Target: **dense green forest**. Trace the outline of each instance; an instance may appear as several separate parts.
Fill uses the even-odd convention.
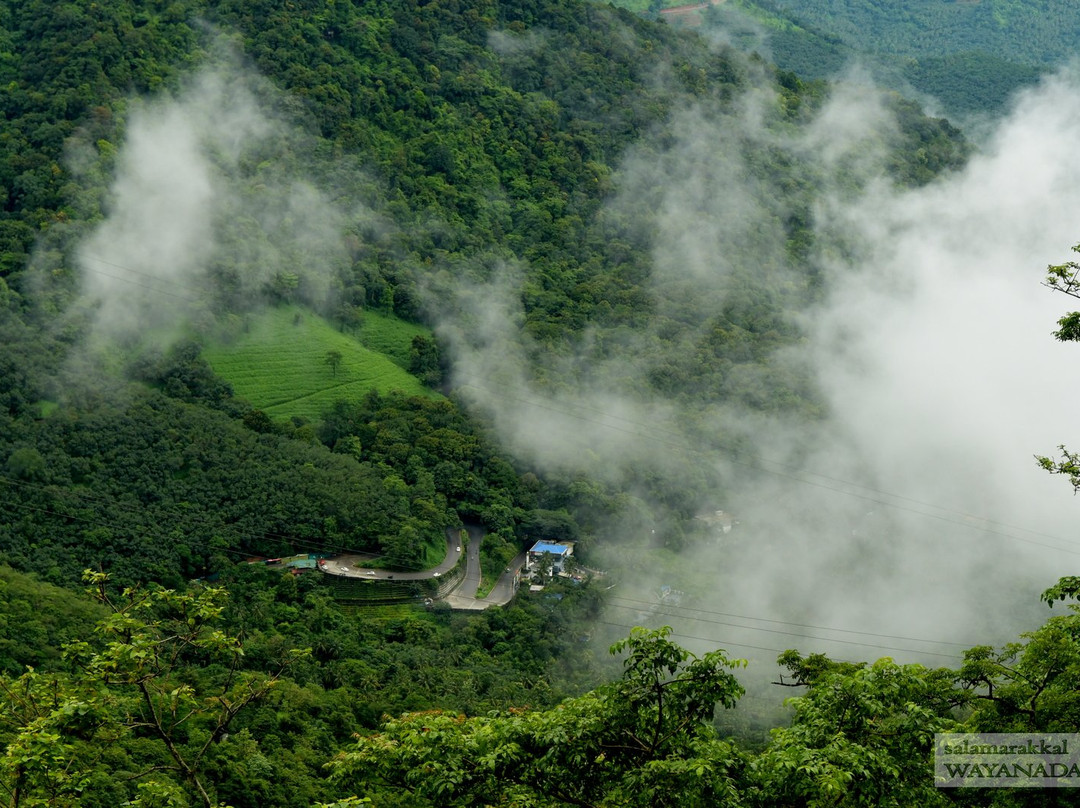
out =
[[[514,388],[460,371],[469,352],[494,342],[534,388],[555,393],[589,376],[646,402],[658,394],[675,401],[691,432],[706,401],[818,419],[822,405],[807,374],[777,357],[803,337],[796,317],[823,294],[818,254],[851,248],[810,227],[823,193],[853,193],[872,177],[848,165],[831,174],[804,156],[798,137],[813,128],[835,89],[610,6],[566,0],[401,0],[0,2],[0,549],[0,793],[10,806],[308,806],[369,798],[381,805],[567,804],[902,805],[952,799],[927,785],[928,736],[936,729],[1071,727],[1075,615],[1055,618],[1024,646],[973,650],[956,671],[787,656],[782,663],[804,690],[791,721],[765,749],[716,734],[713,708],[735,706],[742,689],[721,652],[692,657],[661,632],[635,631],[609,660],[602,611],[605,583],[558,583],[477,615],[415,604],[341,606],[316,572],[295,577],[247,560],[296,553],[374,552],[391,569],[416,569],[451,529],[474,524],[485,532],[485,562],[499,567],[536,538],[577,539],[579,558],[660,525],[669,548],[706,540],[695,517],[725,482],[680,441],[676,458],[608,475],[603,458],[579,468],[546,465],[499,443],[496,416],[477,400],[513,401]],[[418,324],[407,347],[368,345],[430,388],[425,396],[389,389],[347,395],[314,417],[276,417],[243,399],[202,353],[237,341],[268,306],[324,318],[362,346],[366,315]],[[673,280],[661,257],[663,202],[643,165],[664,173],[673,149],[691,151],[690,116],[730,120],[734,176],[759,186],[762,228],[747,226],[729,272],[703,290]],[[893,93],[881,101],[891,121],[864,144],[885,182],[916,187],[963,165],[971,151],[958,130]],[[495,309],[511,276],[512,329],[488,333],[483,315]],[[749,97],[760,101],[755,132],[734,126]],[[640,373],[631,377],[604,360],[629,356]],[[1044,667],[1043,646],[1060,649],[1059,663]],[[700,428],[699,446],[726,439]],[[1064,584],[1048,600],[1076,594]]]
[[[136,580],[135,565],[148,565],[155,579],[174,581],[211,569],[214,553],[278,555],[287,536],[311,548],[375,549],[398,538],[407,512],[428,514],[410,535],[431,536],[460,517],[490,512],[489,496],[511,508],[512,525],[523,524],[529,508],[564,509],[573,479],[541,481],[534,503],[522,501],[509,474],[458,508],[454,490],[410,494],[419,477],[393,470],[385,454],[331,452],[340,436],[320,442],[317,425],[294,420],[268,425],[200,358],[200,340],[213,339],[252,306],[301,301],[345,322],[366,306],[409,318],[445,316],[456,282],[486,283],[507,260],[523,265],[521,334],[538,377],[589,337],[601,354],[618,349],[626,334],[658,322],[641,354],[651,387],[696,398],[744,400],[759,408],[815,408],[812,392],[803,378],[773,366],[772,352],[800,338],[786,316],[813,298],[818,279],[803,259],[810,248],[807,225],[819,176],[787,149],[751,138],[741,147],[749,164],[786,196],[770,214],[787,237],[787,253],[733,272],[722,311],[703,325],[670,310],[687,302],[683,288],[658,303],[647,290],[651,258],[649,198],[622,212],[603,205],[619,154],[644,133],[661,140],[678,98],[729,106],[750,79],[734,53],[713,54],[702,42],[609,8],[517,5],[340,5],[282,10],[271,5],[135,7],[118,3],[48,15],[21,3],[5,8],[5,107],[4,304],[3,434],[6,445],[5,558],[58,582],[71,581],[82,567],[116,563],[121,580]],[[136,268],[85,260],[80,249],[109,223],[110,206],[124,203],[107,186],[128,117],[139,115],[130,93],[192,92],[184,77],[199,64],[242,73],[234,47],[190,22],[197,13],[237,36],[243,52],[280,90],[259,83],[250,91],[287,119],[280,150],[258,141],[228,168],[241,193],[251,194],[292,171],[326,181],[341,207],[378,212],[342,224],[342,251],[324,262],[322,286],[275,229],[244,227],[244,211],[225,210],[214,226],[220,250],[189,283],[195,291],[177,300],[176,286],[147,289],[150,303],[185,309],[193,332],[169,347],[127,333],[92,352],[95,308],[78,302],[87,282]],[[889,163],[896,182],[920,183],[963,160],[967,148],[948,122],[923,118],[912,104],[892,98],[900,129]],[[780,75],[771,124],[781,130],[809,122],[828,89]],[[487,30],[518,38],[541,20],[548,48],[493,47]],[[439,383],[437,349],[421,340],[416,370]],[[441,458],[482,479],[493,464],[459,453]],[[672,87],[651,83],[649,62],[671,64]],[[350,479],[364,480],[345,501],[332,493]],[[141,289],[147,278],[136,273],[123,289]],[[360,517],[379,501],[379,519]],[[695,507],[691,490],[683,510],[688,519]],[[265,265],[286,267],[263,278]]]
[[[700,14],[700,24],[743,49],[762,53],[779,66],[808,78],[835,77],[855,63],[872,72],[876,80],[911,95],[932,96],[952,117],[999,112],[1017,89],[1034,84],[1045,73],[1067,64],[1074,56],[1080,37],[1076,5],[1069,2],[988,2],[918,3],[790,2],[786,0],[737,0],[709,7]],[[616,5],[655,16],[659,8],[685,5],[675,2],[648,5],[627,0]]]
[[[885,657],[870,665],[790,652],[780,658],[788,685],[799,688],[790,719],[762,749],[716,733],[714,711],[734,709],[744,691],[737,674],[744,662],[717,650],[697,657],[671,641],[668,630],[635,629],[611,650],[622,659],[622,677],[555,706],[543,673],[557,657],[564,677],[581,675],[580,645],[572,631],[595,607],[596,597],[569,591],[558,609],[535,597],[473,619],[444,612],[422,619],[347,619],[316,586],[251,567],[224,589],[115,591],[102,573],[86,575],[99,608],[10,571],[2,571],[5,609],[16,609],[32,597],[41,607],[24,616],[24,630],[45,641],[71,636],[62,658],[44,659],[3,637],[11,662],[42,665],[0,680],[2,729],[6,750],[0,769],[6,801],[12,805],[393,805],[426,806],[493,804],[679,806],[1033,805],[1072,804],[1068,797],[1050,802],[1039,789],[939,789],[931,765],[934,732],[1066,733],[1076,730],[1077,606],[1007,648],[973,647],[956,669],[901,665]],[[1047,604],[1077,597],[1080,584],[1070,577],[1042,595]]]
[[[940,4],[935,3],[895,4],[877,4],[846,2],[791,3],[786,0],[775,0],[776,7],[798,14],[799,18],[818,29],[832,32],[845,42],[856,43],[861,50],[915,57],[939,56],[976,51],[994,54],[1019,64],[1046,66],[1059,65],[1073,56],[1080,33],[1075,2],[1029,2],[1013,0],[992,0],[988,2]]]

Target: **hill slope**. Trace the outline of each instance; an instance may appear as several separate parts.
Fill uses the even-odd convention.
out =
[[[789,0],[731,0],[686,15],[659,15],[679,25],[690,24],[750,52],[761,52],[778,66],[808,78],[831,78],[854,62],[870,68],[882,85],[935,97],[950,115],[1000,111],[1014,91],[1036,82],[1042,74],[1069,61],[1080,45],[1080,8],[1070,0],[1056,0],[1050,4],[981,2],[967,3],[858,3],[845,0],[820,0],[808,3]],[[645,11],[641,0],[618,0],[615,4],[632,10]],[[681,2],[669,1],[667,7],[681,6]],[[654,3],[647,13],[656,14]]]
[[[276,442],[239,431],[245,410],[192,354],[167,359],[147,377],[169,400],[103,395],[123,385],[82,371],[93,364],[83,351],[111,298],[84,295],[90,282],[123,274],[127,282],[110,288],[115,321],[148,310],[207,324],[203,334],[272,303],[299,302],[360,327],[360,339],[394,360],[380,361],[312,315],[269,328],[287,362],[269,376],[255,369],[270,360],[254,340],[207,351],[213,367],[250,401],[274,415],[316,417],[334,397],[366,388],[422,390],[400,367],[409,360],[401,338],[386,348],[369,329],[381,313],[454,326],[463,343],[476,338],[521,374],[569,385],[556,374],[584,359],[632,355],[636,375],[613,380],[634,393],[814,411],[813,391],[772,356],[801,337],[790,315],[816,294],[811,221],[821,178],[788,136],[812,126],[830,90],[822,83],[806,83],[623,11],[573,0],[314,2],[299,4],[188,0],[148,9],[123,0],[65,4],[59,14],[43,0],[0,0],[0,75],[4,79],[0,210],[0,458],[27,486],[3,504],[11,562],[63,580],[83,562],[123,559],[131,574],[160,579],[205,572],[221,553],[282,552],[285,537],[317,538],[319,546],[399,544],[401,553],[450,517],[441,501],[512,542],[525,535],[534,508],[595,527],[613,523],[611,510],[650,508],[606,490],[579,508],[567,485],[518,491],[517,471],[439,439],[431,455],[457,458],[431,481],[405,466],[419,437],[397,423],[410,410],[424,411],[434,432],[461,417],[451,403],[373,405],[308,452],[324,452],[326,498],[353,489],[342,481],[373,468],[352,469],[326,449],[359,443],[361,463],[401,462],[397,473],[424,492],[372,527],[345,502],[336,525],[309,520],[328,506],[265,505],[229,489],[294,466],[287,425]],[[760,131],[722,140],[761,193],[745,207],[762,221],[733,234],[729,271],[710,294],[662,281],[661,184],[643,173],[635,191],[626,165],[660,167],[697,152],[687,111],[701,110],[736,129],[744,96],[768,97]],[[963,162],[967,149],[956,129],[889,97],[896,130],[869,134],[891,181],[918,185]],[[147,501],[162,497],[152,524],[168,522],[180,489],[163,487],[158,478],[202,485],[211,467],[221,478],[186,497],[190,560],[167,554],[145,575]],[[98,504],[108,515],[108,536],[51,514],[74,514],[75,503],[52,503],[45,481],[61,494],[85,484],[142,509]],[[716,486],[705,472],[690,484],[653,475],[642,487],[671,486],[684,520]],[[243,535],[219,531],[220,499],[242,502]],[[205,459],[173,437],[221,434]],[[398,489],[396,479],[367,479],[372,501]],[[514,309],[502,332],[488,333],[505,305]],[[521,410],[503,388],[482,397]],[[290,337],[319,323],[309,349]],[[330,350],[343,354],[337,377],[325,360]],[[701,153],[702,165],[718,165],[712,145]],[[43,399],[59,406],[39,421]],[[88,268],[86,242],[101,261]]]
[[[395,390],[418,395],[431,394],[417,379],[393,362],[389,357],[358,344],[354,338],[339,331],[323,318],[296,306],[270,308],[260,315],[250,316],[243,332],[234,340],[205,348],[203,354],[216,373],[231,384],[236,394],[275,419],[299,417],[317,421],[336,400],[357,400],[373,388],[383,393]],[[395,340],[390,339],[388,346],[400,352]],[[327,360],[332,352],[339,358],[335,364]],[[368,326],[370,334],[378,333],[378,327]]]

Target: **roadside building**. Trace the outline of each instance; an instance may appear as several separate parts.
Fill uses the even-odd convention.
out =
[[[540,565],[545,555],[551,555],[551,574],[556,575],[562,574],[566,569],[566,562],[573,553],[573,543],[563,542],[550,542],[541,540],[536,542],[528,551],[526,561],[526,570],[531,572]]]

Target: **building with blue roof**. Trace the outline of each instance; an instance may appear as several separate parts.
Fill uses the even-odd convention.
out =
[[[526,562],[526,570],[531,571],[541,560],[546,553],[552,557],[551,574],[556,575],[565,572],[566,562],[573,553],[573,543],[551,542],[542,540],[537,542],[528,550]]]

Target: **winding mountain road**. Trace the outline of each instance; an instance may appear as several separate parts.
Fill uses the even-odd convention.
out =
[[[465,529],[468,535],[467,545],[463,548],[458,531],[446,529],[447,551],[444,561],[432,569],[410,572],[390,571],[362,566],[378,556],[358,554],[349,554],[319,561],[319,569],[328,574],[370,580],[384,580],[405,581],[437,578],[453,569],[459,562],[463,551],[466,557],[466,571],[461,581],[443,600],[456,610],[483,610],[494,605],[504,605],[512,599],[517,589],[517,575],[526,558],[526,553],[520,553],[500,577],[485,598],[476,597],[481,580],[480,549],[485,534],[482,528],[476,525],[467,525]]]

